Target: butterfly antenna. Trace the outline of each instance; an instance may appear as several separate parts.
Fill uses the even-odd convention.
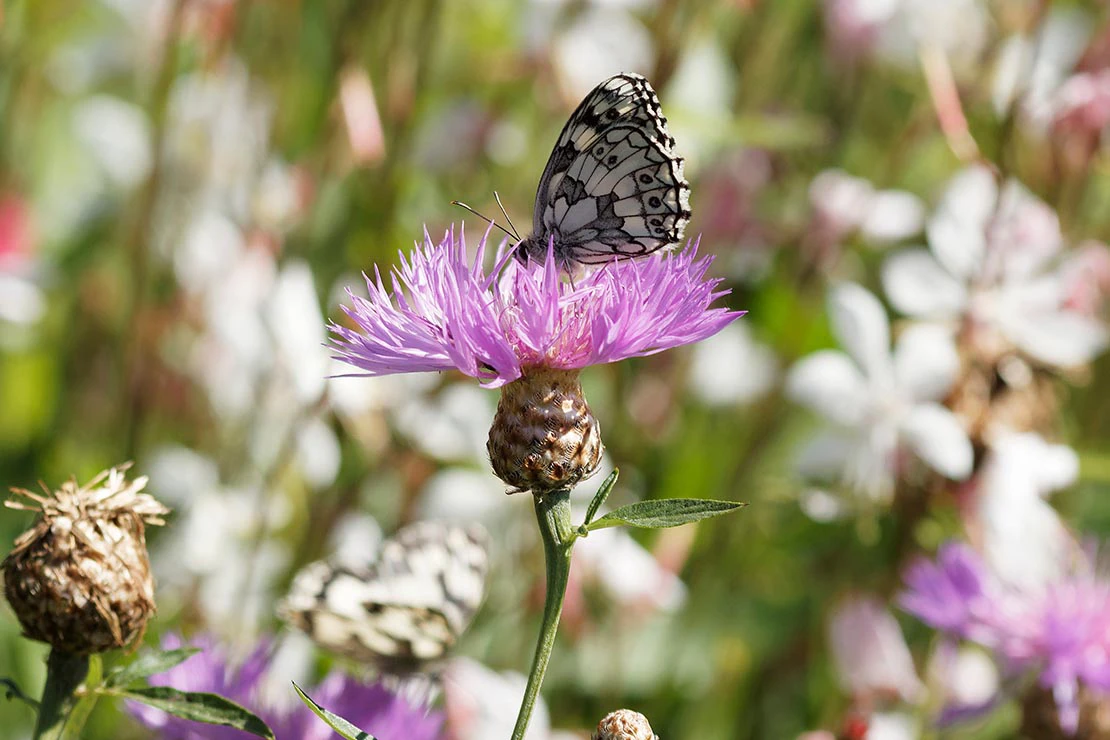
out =
[[[452,205],[459,206],[493,226],[499,229],[509,236],[519,241],[519,237],[515,234],[509,231],[493,220],[478,212],[467,204],[456,200],[451,202]]]
[[[494,196],[498,206],[513,232],[514,237],[519,241],[520,237],[517,231],[501,201],[498,193],[494,190]]]

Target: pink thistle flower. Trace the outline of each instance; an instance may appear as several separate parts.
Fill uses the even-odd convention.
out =
[[[337,357],[371,376],[455,369],[480,380],[485,387],[498,388],[522,377],[529,368],[572,370],[655,353],[711,336],[743,313],[709,306],[728,291],[715,290],[720,281],[704,278],[712,258],[697,258],[696,243],[679,252],[613,262],[570,283],[560,279],[560,269],[550,250],[543,265],[523,264],[510,258],[503,244],[498,250],[495,268],[487,272],[483,266],[489,232],[480,240],[473,261],[468,261],[463,233],[450,230],[437,245],[426,232],[424,241],[392,271],[388,285],[378,270],[367,279],[368,299],[349,293],[352,305],[343,307],[356,329],[331,324]]]

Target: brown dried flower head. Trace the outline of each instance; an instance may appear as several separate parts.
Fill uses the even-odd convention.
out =
[[[493,470],[501,480],[514,488],[510,492],[532,491],[537,494],[572,487],[595,471],[601,459],[602,447],[599,424],[589,408],[581,388],[578,371],[534,367],[522,377],[502,387],[496,415],[490,430],[487,448]]]
[[[652,730],[647,718],[643,715],[628,709],[620,709],[611,713],[601,720],[591,740],[659,740]]]
[[[3,561],[5,595],[23,626],[25,636],[48,643],[55,649],[77,655],[86,655],[124,646],[141,636],[155,609],[152,579],[145,540],[145,524],[162,525],[169,510],[149,494],[141,492],[148,480],[145,476],[129,482],[123,474],[130,464],[104,471],[82,487],[72,479],[52,493],[44,486],[45,497],[23,489],[13,489],[13,493],[30,501],[6,500],[8,508],[40,512],[35,524],[15,541],[13,549]]]

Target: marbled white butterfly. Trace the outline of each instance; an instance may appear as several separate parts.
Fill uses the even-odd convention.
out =
[[[289,593],[278,612],[288,622],[306,633],[321,647],[357,661],[372,664],[385,672],[401,675],[417,671],[443,657],[471,621],[483,598],[488,567],[488,535],[479,525],[461,526],[428,520],[408,525],[383,543],[376,561],[359,570],[320,561],[306,566],[295,577]]]
[[[616,258],[642,256],[679,242],[690,219],[689,186],[683,174],[683,159],[674,154],[674,139],[669,135],[658,97],[645,77],[625,72],[603,82],[587,95],[565,124],[539,182],[535,204],[532,234],[517,247],[517,256],[541,262],[546,256],[549,239],[553,240],[555,256],[561,265],[602,263]]]

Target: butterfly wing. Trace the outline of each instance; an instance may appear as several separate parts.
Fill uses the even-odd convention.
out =
[[[488,568],[488,535],[478,526],[463,527],[434,522],[419,522],[405,528],[383,544],[378,560],[367,568],[359,570],[336,566],[323,561],[311,564],[299,572],[281,609],[283,618],[306,633],[321,647],[359,662],[372,663],[390,672],[407,673],[442,657],[469,624],[482,600]]]
[[[603,82],[582,101],[564,127],[540,180],[534,213],[532,234],[523,249],[535,258],[546,251],[547,239],[553,236],[559,256],[565,262],[596,263],[622,256],[641,256],[679,241],[690,218],[689,186],[684,177],[682,159],[676,156],[658,98],[644,77],[623,73]]]

